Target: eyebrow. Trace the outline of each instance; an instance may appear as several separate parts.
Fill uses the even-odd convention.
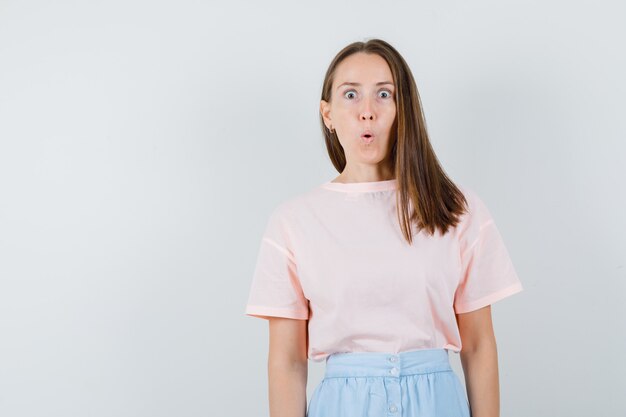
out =
[[[354,86],[361,86],[361,84],[360,83],[350,82],[345,82],[341,84],[335,89],[338,89],[343,86],[345,85]],[[388,81],[384,81],[376,83],[376,87],[377,86],[388,84],[394,86],[394,85],[392,82]]]

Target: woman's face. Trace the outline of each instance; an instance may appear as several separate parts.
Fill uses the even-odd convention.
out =
[[[332,87],[330,104],[322,99],[320,109],[326,126],[334,129],[346,155],[346,168],[355,169],[359,171],[368,170],[364,165],[386,165],[388,152],[390,148],[390,131],[396,116],[395,88],[391,71],[386,61],[377,54],[356,53],[344,59],[337,67]],[[369,133],[370,137],[364,136]]]

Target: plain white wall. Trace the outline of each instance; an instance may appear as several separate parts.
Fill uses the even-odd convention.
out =
[[[267,322],[243,314],[261,234],[270,210],[280,201],[336,176],[325,150],[317,117],[323,74],[335,53],[350,42],[380,37],[398,48],[411,67],[418,85],[433,146],[450,177],[476,189],[492,211],[526,291],[492,306],[499,353],[502,416],[626,416],[625,258],[626,252],[624,125],[625,98],[624,7],[619,1],[489,1],[301,2],[101,1],[81,2],[1,1],[0,11],[0,416],[267,416]],[[311,363],[308,396],[322,377],[323,364]],[[450,355],[456,370],[460,372],[458,355]]]

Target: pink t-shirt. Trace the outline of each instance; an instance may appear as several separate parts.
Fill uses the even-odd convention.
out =
[[[308,320],[309,343],[308,358],[319,363],[335,352],[401,352],[409,350],[443,348],[460,353],[462,346],[455,314],[476,310],[523,290],[501,236],[487,207],[474,191],[463,185],[456,184],[468,200],[469,212],[463,215],[460,223],[442,236],[439,230],[431,237],[424,230],[414,234],[412,246],[405,240],[396,216],[397,180],[350,183],[327,182],[278,204],[271,214],[261,241],[245,314],[266,319],[271,316]]]

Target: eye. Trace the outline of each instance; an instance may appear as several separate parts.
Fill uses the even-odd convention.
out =
[[[349,90],[344,93],[344,97],[346,97],[349,93],[353,93],[355,91],[353,90]]]
[[[391,96],[393,94],[388,90],[381,90],[382,93],[385,93],[389,95],[386,97],[383,98],[387,98]]]

